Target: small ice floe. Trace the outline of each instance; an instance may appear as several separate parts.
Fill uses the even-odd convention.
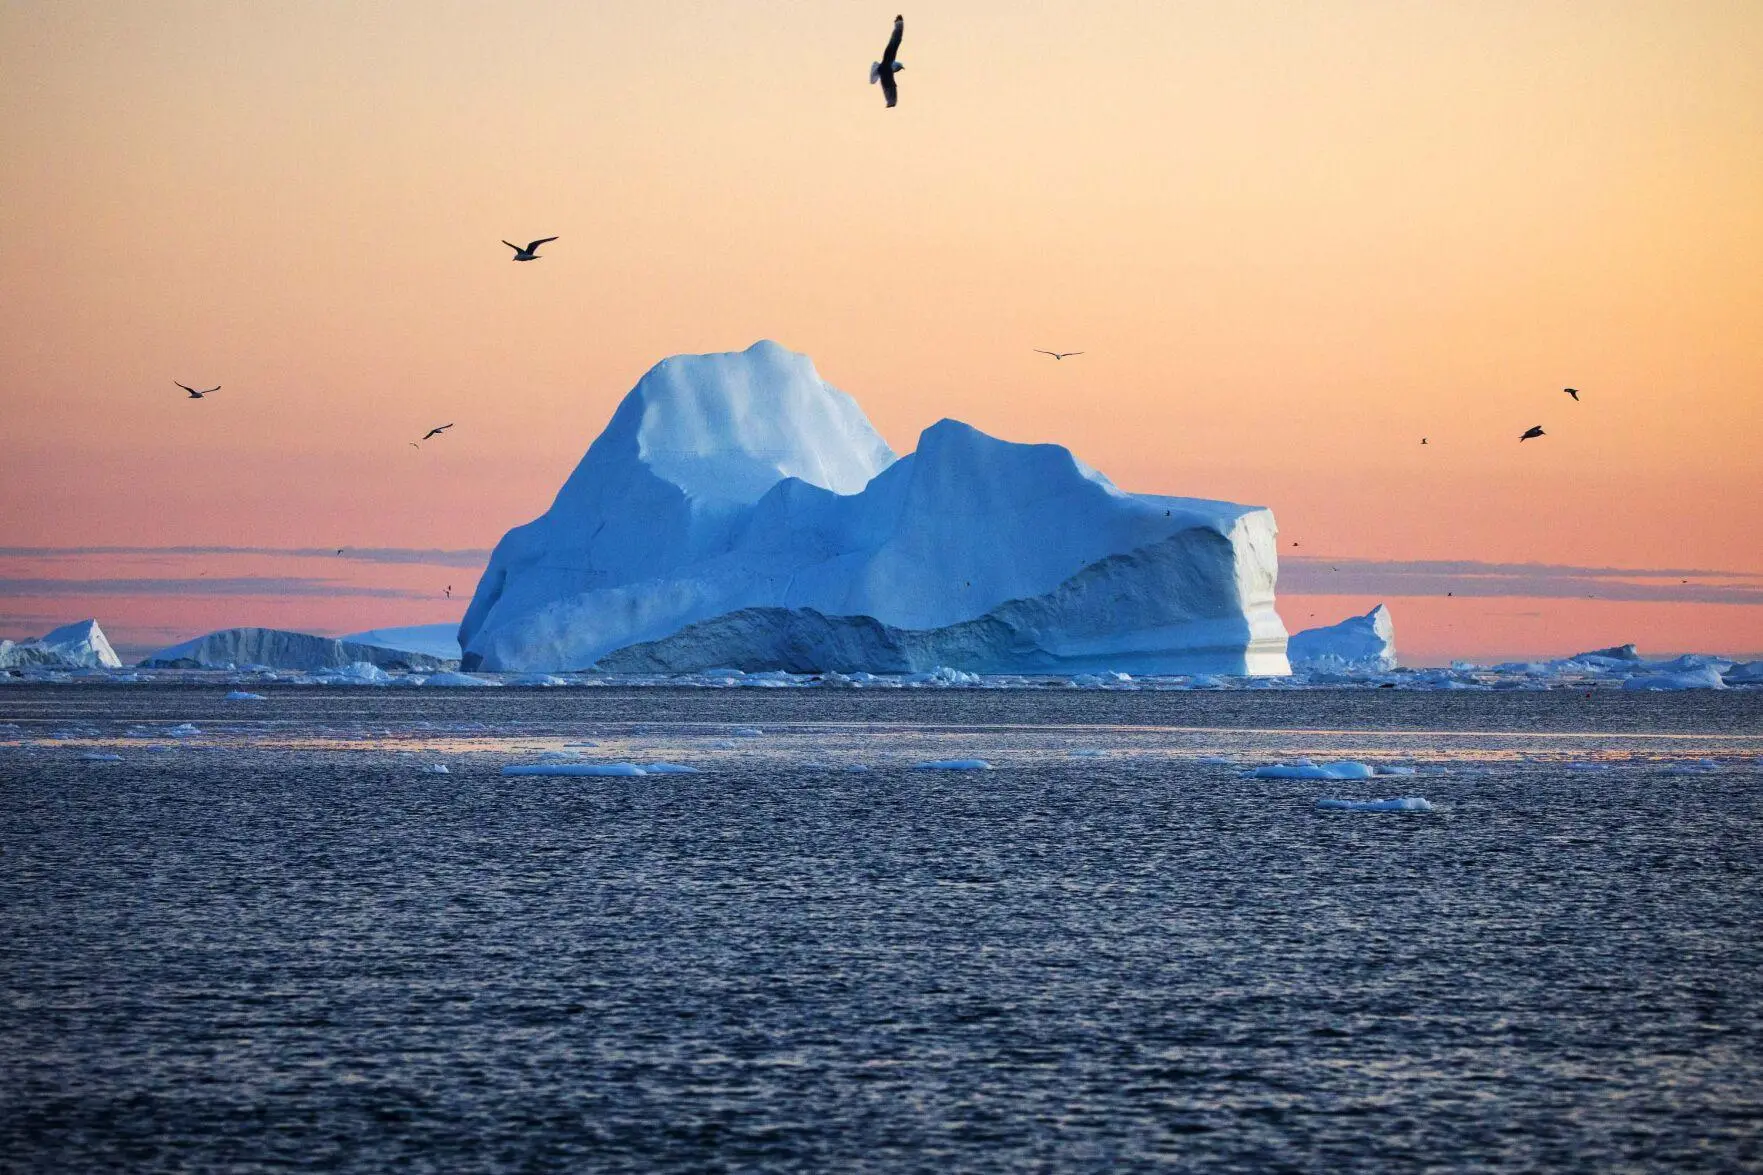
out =
[[[854,763],[847,766],[843,769],[849,772],[866,772],[871,770],[869,765],[862,763]]]
[[[260,701],[267,700],[265,695],[239,690],[228,691],[223,700],[230,701]]]
[[[1069,757],[1074,758],[1100,758],[1105,757],[1106,753],[1104,750],[1092,748],[1085,748],[1081,749],[1076,749],[1069,752]]]
[[[1590,762],[1570,762],[1565,765],[1564,769],[1571,772],[1590,773],[1607,772],[1610,768],[1609,764]]]
[[[186,722],[173,727],[163,732],[166,737],[181,738],[199,737],[202,733],[195,725]]]
[[[942,759],[922,762],[914,765],[914,770],[963,771],[991,770],[992,766],[989,762],[981,759]]]
[[[1664,768],[1660,773],[1664,775],[1696,775],[1713,773],[1720,771],[1720,764],[1713,759],[1704,758],[1692,761],[1672,763]]]
[[[740,738],[760,738],[765,736],[765,732],[759,728],[749,727],[737,728],[730,732],[733,737]]]
[[[1379,812],[1396,811],[1429,812],[1435,810],[1430,802],[1420,797],[1398,797],[1373,800],[1359,800],[1328,798],[1318,798],[1315,806],[1319,809]]]
[[[641,765],[643,772],[647,774],[677,774],[698,773],[698,769],[684,765],[665,762],[658,762]]]
[[[79,756],[80,760],[91,762],[122,762],[122,756],[113,753],[87,752]]]
[[[1207,756],[1199,759],[1198,763],[1202,765],[1232,767],[1237,765],[1234,761],[1228,758],[1217,756]]]
[[[599,764],[567,763],[551,763],[505,766],[500,773],[505,776],[641,776],[649,773],[645,768],[631,763],[620,762]]]
[[[540,673],[530,673],[521,675],[508,679],[507,685],[519,687],[531,687],[552,688],[566,686],[570,683],[563,678],[548,674]]]
[[[1301,758],[1290,764],[1275,764],[1259,767],[1248,773],[1250,778],[1302,780],[1349,779],[1370,779],[1376,774],[1373,768],[1365,763],[1354,761],[1343,761],[1321,764],[1317,764],[1306,758]]]
[[[440,775],[446,774],[450,774],[447,764],[437,763],[435,764],[430,764],[420,768],[421,773]]]
[[[732,740],[717,740],[709,745],[714,749],[734,749],[741,745]]]
[[[499,687],[501,682],[454,671],[444,671],[428,675],[422,684],[426,687]]]

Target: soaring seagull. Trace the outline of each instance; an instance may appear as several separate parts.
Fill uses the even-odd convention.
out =
[[[532,241],[525,248],[503,239],[502,243],[515,250],[515,254],[512,260],[524,262],[538,259],[537,249],[544,244],[559,239],[556,235]]]
[[[891,36],[887,44],[881,61],[872,64],[870,75],[871,84],[880,83],[885,97],[887,107],[892,109],[897,103],[897,84],[893,75],[905,67],[896,58],[903,36],[903,15],[896,15]]]
[[[425,441],[433,437],[443,433],[454,426],[452,422],[432,429],[427,433],[421,439]]]
[[[1579,394],[1577,389],[1569,387],[1562,390],[1577,402],[1579,399]]]
[[[1036,353],[1051,356],[1057,360],[1061,360],[1066,357],[1070,357],[1084,354],[1084,352],[1055,352],[1039,349],[1034,349]]]
[[[1543,436],[1545,432],[1541,426],[1534,426],[1524,432],[1519,439],[1521,443],[1525,440]]]
[[[220,390],[219,384],[213,388],[202,390],[198,390],[174,380],[174,384],[189,393],[189,397],[195,399],[200,399],[213,392]]]

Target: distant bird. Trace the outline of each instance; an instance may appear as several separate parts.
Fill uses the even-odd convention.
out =
[[[1292,547],[1295,548],[1299,547],[1299,542],[1293,540]]]
[[[538,259],[537,249],[542,245],[560,238],[553,236],[535,240],[523,247],[503,239],[502,243],[515,250],[515,254],[512,260],[524,262]]]
[[[881,61],[872,64],[870,75],[871,85],[879,82],[883,91],[887,108],[893,108],[897,103],[897,83],[893,75],[905,67],[896,58],[903,36],[903,15],[896,15],[891,36],[887,44]]]
[[[1545,432],[1541,426],[1533,426],[1522,434],[1519,439],[1521,443],[1525,440],[1543,436]]]
[[[336,555],[340,556],[344,554],[344,549],[340,548],[336,550]]]
[[[220,390],[219,384],[213,388],[202,390],[198,390],[174,380],[174,384],[189,393],[189,398],[200,399],[213,392]]]
[[[432,429],[421,438],[424,441],[441,434],[455,426],[452,422]]]
[[[1051,356],[1057,360],[1061,360],[1066,357],[1070,357],[1084,354],[1084,352],[1064,352],[1064,353],[1048,351],[1040,349],[1033,349],[1038,353]]]
[[[420,450],[420,444],[417,442],[409,442],[411,447],[418,447]]]
[[[446,598],[450,599],[451,595],[451,585],[447,585],[444,591]]]
[[[1562,390],[1577,402],[1579,399],[1579,394],[1576,388],[1567,387]]]
[[[1451,597],[1455,594],[1454,593],[1450,591],[1447,592],[1447,597]]]
[[[1420,443],[1425,446],[1428,442],[1427,437],[1423,437]]]

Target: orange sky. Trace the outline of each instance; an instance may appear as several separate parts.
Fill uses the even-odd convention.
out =
[[[540,511],[635,378],[666,353],[739,348],[767,336],[810,354],[903,452],[934,419],[952,415],[1012,440],[1060,440],[1126,487],[1266,503],[1305,555],[1763,572],[1763,143],[1763,3],[956,3],[908,12],[898,109],[864,82],[895,10],[754,0],[684,4],[11,2],[0,8],[0,443],[0,546],[482,547]],[[1763,651],[1763,606],[1534,599],[1454,618],[1424,598],[1395,600],[1400,648],[1415,659],[1572,648],[1632,638],[1649,647]],[[0,555],[0,633],[21,636],[49,618],[95,615],[115,630],[192,633],[245,620],[328,629],[447,619],[457,608],[424,597],[114,594],[22,582],[126,574],[91,558],[55,571]],[[1292,628],[1319,602],[1328,620],[1374,596],[1281,593]],[[471,590],[470,571],[403,568],[409,591]],[[555,234],[542,262],[515,266],[498,240]],[[165,566],[175,576],[242,574],[226,560],[187,556]],[[224,389],[201,404],[182,399],[172,379]],[[456,431],[418,452],[405,442],[450,419]],[[1086,350],[1057,366],[1031,347]],[[379,583],[353,562],[336,582]]]

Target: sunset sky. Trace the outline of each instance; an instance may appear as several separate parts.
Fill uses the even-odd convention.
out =
[[[1649,652],[1763,653],[1763,2],[1194,2],[974,0],[907,10],[898,109],[865,82],[896,8],[777,0],[621,3],[5,1],[0,10],[0,635],[16,638],[92,615],[135,651],[244,622],[325,632],[458,619],[493,542],[542,511],[625,392],[660,357],[775,340],[812,356],[901,452],[944,415],[1012,440],[1063,442],[1125,488],[1270,505],[1282,530],[1281,613],[1293,631],[1390,602],[1404,661],[1553,654],[1633,639]],[[540,262],[515,265],[501,241],[554,235]],[[446,421],[457,428],[417,450],[407,443]],[[172,380],[223,390],[189,401]],[[1087,352],[1056,364],[1033,347]]]

